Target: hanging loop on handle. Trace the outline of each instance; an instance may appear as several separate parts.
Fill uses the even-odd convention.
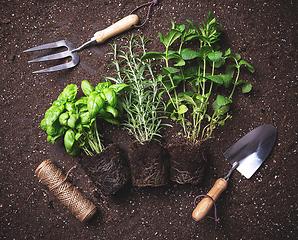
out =
[[[217,215],[216,203],[215,202],[213,198],[208,195],[202,194],[203,195],[198,195],[194,200],[194,205],[195,209],[197,207],[196,202],[197,199],[201,197],[206,197],[210,199],[211,199],[212,203],[213,201],[214,208],[215,216],[214,218],[209,216],[206,217],[213,219],[214,221],[215,219],[215,229],[217,226],[217,224],[220,220]]]
[[[141,5],[135,8],[130,14],[131,14],[135,11],[143,7],[148,6],[149,6],[146,19],[145,20],[143,24],[139,25],[135,25],[133,26],[138,28],[141,27],[146,23],[149,18],[149,14],[152,6],[156,5],[158,2],[158,0],[152,0],[152,1]]]

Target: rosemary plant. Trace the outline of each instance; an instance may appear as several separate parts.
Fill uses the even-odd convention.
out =
[[[126,112],[126,118],[122,124],[136,139],[139,143],[144,144],[145,142],[149,142],[157,137],[161,137],[160,133],[161,127],[168,124],[161,123],[163,116],[159,115],[166,109],[160,93],[160,81],[155,77],[151,60],[141,61],[141,57],[146,53],[145,46],[150,39],[144,39],[144,37],[139,35],[136,38],[133,34],[130,39],[126,37],[128,44],[122,47],[118,48],[116,43],[112,44],[113,52],[108,54],[113,55],[113,64],[116,69],[116,78],[110,77],[105,78],[118,84],[125,83],[130,86],[130,90],[122,96],[122,105]]]

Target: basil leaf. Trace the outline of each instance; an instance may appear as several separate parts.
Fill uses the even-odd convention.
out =
[[[87,106],[87,105],[83,106],[79,109],[80,114],[82,112],[87,112],[88,111]]]
[[[88,98],[87,104],[87,108],[90,114],[90,118],[91,118],[95,117],[100,110],[103,106],[104,105],[104,101],[100,95],[96,92],[92,92]]]
[[[59,132],[59,130],[61,126],[58,121],[54,123],[50,125],[49,124],[46,131],[48,135],[53,136],[57,135]]]
[[[70,102],[67,102],[65,105],[66,110],[72,113],[75,113],[76,111],[75,104]]]
[[[108,88],[111,84],[112,83],[108,80],[105,81],[107,82],[99,83],[95,88],[95,90],[98,92],[103,92],[101,91],[105,88]]]
[[[104,118],[104,120],[112,124],[114,124],[118,126],[120,126],[120,124],[118,120],[114,118]]]
[[[64,143],[65,147],[68,152],[71,152],[74,144],[75,142],[75,134],[73,130],[69,129],[65,134],[64,139]]]
[[[71,156],[76,157],[80,152],[80,150],[78,142],[75,141],[73,147],[71,151],[68,151],[68,152]]]
[[[75,128],[76,122],[79,116],[77,115],[79,114],[74,114],[70,115],[70,116],[68,120],[67,125],[71,128]]]
[[[105,119],[111,118],[112,116],[112,114],[107,112],[106,109],[105,111],[103,107],[99,112],[100,117],[101,117]]]
[[[84,80],[83,80],[81,84],[81,86],[83,93],[87,96],[89,96],[93,91],[94,93],[94,88],[88,81]]]
[[[90,121],[90,116],[89,112],[84,112],[80,114],[80,121],[82,125],[88,124]]]
[[[75,106],[79,108],[83,107],[82,106],[87,104],[88,98],[86,97],[82,97],[80,98],[75,102]]]
[[[81,123],[80,123],[76,125],[76,129],[80,134],[83,130],[83,127]],[[78,134],[78,133],[77,132],[77,134]]]
[[[64,110],[64,106],[56,107],[57,106],[53,106],[51,107],[47,110],[45,114],[46,122],[48,126],[53,124],[59,117],[60,115]]]
[[[129,88],[129,85],[123,83],[121,84],[114,84],[109,86],[110,89],[112,89],[117,93],[122,92],[120,91],[125,91],[129,90],[130,86]]]
[[[58,101],[59,101],[63,103],[70,102],[74,101],[77,93],[77,85],[73,84],[71,84],[67,86],[66,87],[60,95],[59,94]]]
[[[69,118],[69,113],[67,112],[63,113],[59,116],[59,123],[62,125],[66,126]]]
[[[116,94],[114,90],[110,88],[105,88],[107,89],[103,89],[103,92],[105,96],[105,98],[109,104],[113,107],[115,106],[117,102],[117,98]]]
[[[40,125],[41,129],[45,131],[46,131],[48,126],[47,125],[45,117],[41,122]]]
[[[105,111],[112,114],[114,117],[115,118],[119,117],[118,116],[118,112],[117,109],[116,109],[113,107],[108,105],[107,107],[106,105]]]
[[[53,145],[55,142],[55,138],[49,135],[47,137],[47,141],[52,143]]]
[[[83,134],[78,132],[77,134],[76,132],[75,139],[77,142],[81,137],[82,135],[83,137]]]
[[[65,104],[63,103],[58,100],[57,100],[53,102],[52,105],[53,106],[60,107],[58,106],[62,106]]]

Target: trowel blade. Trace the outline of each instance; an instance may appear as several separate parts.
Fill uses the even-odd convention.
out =
[[[227,161],[231,163],[239,162],[237,169],[242,175],[249,179],[257,170],[261,165],[269,154],[273,147],[275,143],[277,134],[277,130],[273,125],[269,124],[265,124],[253,130],[247,134],[238,141],[223,154]]]

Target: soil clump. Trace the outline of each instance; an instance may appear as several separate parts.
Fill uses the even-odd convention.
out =
[[[109,195],[115,194],[130,178],[130,173],[128,165],[124,158],[122,153],[118,144],[113,144],[106,147],[104,151],[98,154],[91,156],[85,156],[82,158],[81,165],[82,167],[93,182],[99,189],[104,196]]]
[[[172,141],[168,145],[168,149],[170,157],[170,178],[171,180],[180,184],[184,184],[189,183],[195,185],[200,183],[203,176],[206,163],[206,158],[204,142],[200,142],[195,144],[188,142],[187,140],[183,141],[181,139],[177,139]]]
[[[144,144],[134,143],[128,154],[128,158],[130,166],[133,186],[142,187],[150,186],[153,187],[162,186],[168,184],[169,180],[169,168],[168,153],[166,149],[158,142],[153,140]]]

